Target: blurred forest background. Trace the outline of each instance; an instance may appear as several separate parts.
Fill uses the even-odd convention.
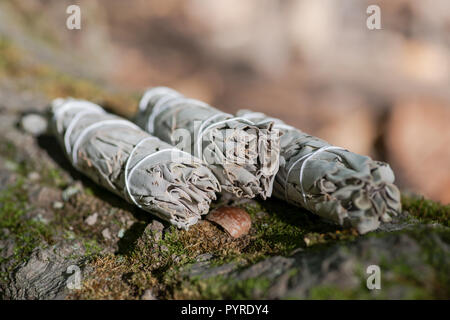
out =
[[[10,1],[0,0],[0,35],[31,54],[32,59],[43,62],[71,75],[92,79],[105,86],[128,92],[138,98],[146,87],[164,85],[172,87],[191,97],[203,100],[227,112],[247,108],[266,113],[330,142],[390,163],[394,170],[400,187],[445,203],[450,203],[450,4],[447,0],[308,0],[228,0],[224,1],[184,0],[147,1],[141,0],[87,0],[83,1],[31,0]],[[71,3],[81,6],[81,30],[67,30],[66,25],[66,9]],[[367,7],[373,3],[381,7],[381,30],[370,30],[366,27]],[[137,106],[136,101],[117,111],[131,116]],[[0,73],[0,81],[7,81],[8,73]]]

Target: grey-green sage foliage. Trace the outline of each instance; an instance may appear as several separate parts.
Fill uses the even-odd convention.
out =
[[[201,161],[148,134],[132,122],[106,112],[99,106],[88,101],[69,99],[55,99],[52,104],[52,128],[71,163],[82,173],[89,177],[94,181],[144,210],[154,214],[178,227],[185,229],[197,222],[203,214],[208,213],[210,202],[216,198],[216,192],[220,190],[220,186],[213,174]]]
[[[175,146],[202,159],[213,172],[219,181],[223,190],[240,197],[252,198],[258,195],[265,199],[271,195],[274,179],[279,167],[279,144],[280,140],[278,130],[274,129],[271,121],[256,122],[225,113],[203,102],[185,97],[175,90],[164,87],[156,87],[148,90],[143,96],[139,105],[139,110],[135,118],[136,123],[150,133]]]
[[[356,227],[359,233],[364,233],[377,229],[381,222],[388,222],[401,210],[400,193],[398,189],[394,184],[394,174],[389,165],[385,163],[373,160],[367,156],[359,155],[341,148],[333,146],[322,140],[307,134],[274,118],[269,117],[264,114],[247,110],[240,110],[236,115],[255,121],[273,121],[282,134],[281,142],[280,168],[274,183],[274,196],[306,209],[322,217],[341,225]]]

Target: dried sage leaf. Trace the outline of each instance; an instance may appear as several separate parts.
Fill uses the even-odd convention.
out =
[[[225,113],[201,101],[186,98],[176,91],[165,87],[155,87],[147,91],[141,99],[138,112],[135,118],[136,123],[150,133],[175,146],[202,159],[214,173],[219,181],[223,190],[234,194],[239,197],[253,198],[258,195],[265,199],[271,195],[273,182],[279,167],[279,131],[273,129],[273,124],[270,120],[257,123]]]
[[[52,129],[66,153],[69,160],[78,170],[99,184],[120,196],[129,202],[181,228],[187,228],[197,222],[203,214],[208,213],[210,202],[216,198],[215,193],[220,190],[220,186],[213,174],[201,161],[146,133],[133,123],[105,111],[99,106],[88,101],[69,99],[55,99],[52,104]]]
[[[277,119],[269,117],[264,114],[247,110],[240,110],[236,115],[255,121],[274,121],[274,127],[279,129],[282,133],[281,140],[280,169],[275,179],[274,186],[274,196],[306,209],[322,217],[341,225],[354,227],[362,234],[377,229],[381,222],[387,222],[401,211],[400,192],[394,184],[394,174],[389,165],[383,162],[375,161],[366,156],[356,154],[339,147],[335,147],[320,139],[307,134]]]

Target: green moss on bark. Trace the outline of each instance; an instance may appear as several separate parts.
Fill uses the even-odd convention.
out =
[[[406,196],[404,194],[402,197],[402,203],[404,210],[408,211],[411,215],[415,217],[424,222],[436,222],[448,227],[450,227],[450,204],[444,205],[438,202],[426,199],[423,197]]]

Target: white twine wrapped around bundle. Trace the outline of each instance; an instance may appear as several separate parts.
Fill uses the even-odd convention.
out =
[[[208,213],[210,202],[216,198],[215,192],[220,191],[220,186],[213,174],[200,160],[150,135],[131,122],[106,112],[99,106],[88,101],[71,99],[55,99],[52,104],[53,119],[52,124],[53,130],[72,164],[81,172],[96,182],[144,210],[154,214],[178,227],[186,229],[197,222],[201,216]]]
[[[142,98],[139,105],[139,111],[135,118],[136,123],[150,133],[171,144],[202,159],[214,173],[219,181],[223,190],[240,197],[252,198],[259,195],[264,199],[271,196],[273,181],[279,167],[279,131],[274,129],[271,121],[256,122],[222,112],[203,102],[193,99],[186,98],[176,91],[165,87],[155,87],[147,91]]]
[[[245,110],[239,110],[237,116],[256,121],[273,121],[275,127],[282,131],[281,142],[280,168],[274,183],[274,196],[306,209],[337,224],[355,227],[360,234],[377,229],[381,222],[391,221],[391,216],[401,212],[400,192],[394,184],[394,174],[388,164],[373,160],[369,157],[356,154],[339,147],[333,146],[318,138],[309,135],[291,126],[285,124],[281,120],[269,117],[262,113]]]

